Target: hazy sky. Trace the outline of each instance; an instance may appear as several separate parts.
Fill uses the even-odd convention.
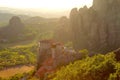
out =
[[[92,5],[92,0],[0,0],[0,7],[5,7],[20,8],[37,8],[44,9],[48,10],[46,9],[51,10],[59,10],[66,9],[70,9],[74,7],[81,7],[85,5],[89,6],[88,7]]]

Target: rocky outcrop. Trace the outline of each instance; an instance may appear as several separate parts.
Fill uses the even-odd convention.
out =
[[[44,78],[45,74],[47,73],[51,73],[55,71],[60,67],[64,65],[66,65],[75,61],[83,58],[84,56],[84,52],[76,52],[74,49],[65,47],[62,43],[52,40],[41,40],[39,43],[39,52],[37,58],[38,56],[37,61],[37,66],[36,70],[37,70],[35,75],[38,77]]]
[[[16,27],[18,28],[21,27],[19,28],[23,27],[23,24],[20,18],[16,16],[13,16],[9,21],[9,27]]]
[[[89,8],[86,7],[86,6],[77,10],[77,8],[72,9],[70,15],[70,27],[72,28],[73,32],[73,37],[74,37],[72,41],[73,41],[74,47],[76,49],[87,49],[91,51],[94,51],[94,53],[99,52],[103,53],[114,50],[120,47],[120,15],[120,1],[118,0],[93,0],[93,6]]]
[[[1,35],[0,39],[3,40],[7,40],[8,43],[10,41],[8,40],[13,41],[18,39],[19,40],[23,34],[22,32],[24,29],[24,25],[19,17],[15,16],[14,16],[9,20],[9,24],[7,26],[0,28],[0,37]]]
[[[69,19],[65,16],[61,17],[58,21],[58,23],[57,27],[54,32],[55,36],[54,34],[54,39],[61,42],[68,42],[70,40],[71,32],[70,34],[71,31],[69,25]]]

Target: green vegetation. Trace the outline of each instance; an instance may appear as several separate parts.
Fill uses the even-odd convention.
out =
[[[31,71],[26,73],[16,74],[15,75],[8,78],[4,78],[0,77],[0,80],[15,80],[26,79],[24,80],[28,79],[27,80],[31,79],[32,75],[33,77],[34,70]]]
[[[23,21],[18,17],[16,15],[9,20],[9,23],[0,23],[0,70],[5,70],[12,67],[17,67],[25,65],[34,65],[35,67],[36,63],[37,45],[35,45],[39,40],[44,39],[49,39],[53,38],[53,34],[55,27],[56,29],[58,25],[57,20],[59,19],[50,19],[38,17],[32,17],[28,18]],[[21,74],[17,75],[16,74],[14,78],[13,76],[10,80],[18,80],[18,78],[22,78],[21,77],[22,72],[20,72]],[[1,77],[0,80],[2,80]],[[6,72],[5,75],[7,72],[6,70]],[[14,76],[14,71],[13,74]]]
[[[88,57],[84,59],[76,61],[72,64],[72,63],[68,65],[65,67],[63,67],[54,74],[50,75],[50,77],[55,77],[51,80],[89,80],[87,79],[92,80],[119,80],[120,78],[120,63],[116,61],[115,56],[115,54],[111,52],[112,53],[105,54],[107,55],[98,54],[92,57]]]
[[[31,64],[35,64],[36,60],[36,52],[37,54],[36,50],[37,52],[36,47],[38,46],[33,45],[32,46],[20,47],[11,48],[1,49],[0,52],[0,69],[4,69],[3,68],[17,65],[22,65]]]
[[[24,22],[17,16],[13,16],[9,21],[8,25],[7,23],[6,26],[2,27],[4,26],[0,25],[1,26],[0,29],[0,44],[7,43],[5,44],[13,43],[13,44],[17,42],[30,41],[35,41],[35,42],[41,39],[48,39],[53,38],[53,33],[55,29],[59,24],[57,23],[57,19],[49,19],[37,17],[32,17],[28,19],[24,20]],[[0,46],[1,48],[1,44]]]

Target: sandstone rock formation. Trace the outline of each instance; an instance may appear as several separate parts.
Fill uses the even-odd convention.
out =
[[[70,40],[71,33],[69,32],[71,32],[69,26],[69,19],[65,16],[61,17],[58,21],[58,23],[57,27],[54,32],[55,36],[54,34],[54,39],[56,39],[58,41],[62,42],[66,42]]]
[[[55,40],[41,40],[39,43],[39,52],[37,58],[38,56],[37,61],[37,67],[36,69],[37,71],[35,75],[39,77],[45,77],[43,76],[47,73],[50,73],[54,71],[58,68],[64,65],[66,65],[75,61],[76,60],[83,59],[81,58],[85,55],[81,52],[82,53],[79,53],[72,49],[65,47],[62,43],[54,41]]]
[[[9,24],[7,26],[0,28],[0,34],[1,38],[0,39],[5,40],[12,40],[12,41],[17,38],[20,37],[21,37],[22,32],[24,28],[24,25],[19,17],[15,16],[14,16],[9,20]]]
[[[74,48],[77,49],[87,49],[91,51],[94,51],[94,53],[98,52],[103,53],[114,50],[120,47],[120,15],[120,1],[118,0],[93,0],[93,6],[89,8],[86,7],[86,6],[77,10],[77,8],[72,9],[70,15],[70,27],[72,28],[73,32],[73,40]]]
[[[21,27],[19,28],[23,27],[23,24],[20,18],[16,16],[13,16],[9,21],[9,27],[16,27],[18,28]]]

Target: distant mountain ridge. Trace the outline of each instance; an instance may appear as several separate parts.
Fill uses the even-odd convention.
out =
[[[66,15],[66,17],[69,13],[70,12],[65,10],[61,11],[55,10],[54,11],[39,9],[35,9],[29,8],[25,9],[21,9],[17,8],[19,9],[15,8],[1,7],[0,8],[0,13],[9,13],[13,14],[22,15],[35,16],[40,16],[48,18],[54,18],[58,17],[56,18]]]
[[[3,23],[1,22],[5,23],[3,22],[8,22],[11,17],[15,15],[14,14],[6,13],[0,13],[0,22]]]
[[[30,16],[24,15],[19,15],[10,13],[6,13],[0,12],[0,23],[5,23],[5,24],[9,22],[9,19],[13,17],[14,16],[18,16],[23,20],[30,18]]]

